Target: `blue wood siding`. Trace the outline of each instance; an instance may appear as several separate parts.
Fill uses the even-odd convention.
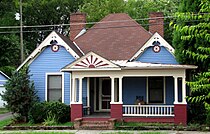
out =
[[[123,104],[128,104],[132,105],[135,104],[136,96],[143,96],[144,101],[146,102],[147,98],[147,78],[145,77],[126,77],[124,78],[123,79]],[[165,94],[166,104],[173,104],[174,100],[174,81],[173,77],[165,77]]]
[[[165,81],[166,95],[166,104],[173,104],[174,102],[174,78],[172,77],[165,77]]]
[[[0,72],[0,85],[4,85],[8,79],[2,74]]]
[[[137,61],[148,63],[154,63],[169,64],[178,64],[178,63],[175,58],[165,47],[161,46],[161,51],[159,53],[155,53],[152,49],[152,47],[147,48],[143,53],[143,54],[139,56],[136,60]]]
[[[7,80],[7,78],[3,75],[0,73],[0,80]]]
[[[70,73],[66,73],[65,71],[64,76],[64,100],[65,104],[70,104],[70,86],[71,74]]]
[[[60,46],[60,48],[58,52],[54,52],[52,51],[50,46],[48,46],[29,66],[30,74],[32,74],[31,79],[32,80],[33,80],[35,85],[35,89],[37,90],[40,101],[45,101],[45,74],[47,73],[56,72],[60,72],[61,67],[62,68],[66,65],[74,61],[75,60],[73,56],[68,52],[66,50],[64,47]],[[69,104],[70,96],[70,77],[69,73],[65,73],[64,88],[64,99],[66,104]]]
[[[146,77],[134,77],[136,78],[132,77],[133,78],[129,77],[124,77],[123,80],[123,104],[128,104],[133,105],[135,104],[136,96],[143,96],[144,101],[146,101]]]

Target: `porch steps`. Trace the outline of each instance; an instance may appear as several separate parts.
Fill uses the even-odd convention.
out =
[[[83,120],[83,118],[77,118],[76,120],[75,118],[74,127],[75,129],[90,130],[110,130],[114,129],[114,125],[116,121],[116,119],[112,118],[110,118],[106,120],[86,120],[88,119]]]

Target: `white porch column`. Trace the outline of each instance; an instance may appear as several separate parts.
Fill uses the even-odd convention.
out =
[[[71,100],[71,104],[73,102],[74,104],[75,100],[75,97],[76,99],[75,94],[75,78],[72,78],[72,87]]]
[[[114,79],[116,78],[112,77],[111,78],[111,103],[114,103]]]
[[[82,103],[82,82],[83,78],[80,77],[79,80],[79,101],[78,101],[81,105]]]
[[[174,76],[174,104],[177,104],[178,102],[178,77],[176,76]]]
[[[182,102],[183,104],[187,104],[186,99],[186,86],[185,77],[182,77]]]
[[[122,77],[119,77],[119,103],[122,103]]]

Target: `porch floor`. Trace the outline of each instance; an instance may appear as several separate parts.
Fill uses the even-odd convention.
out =
[[[84,115],[83,118],[110,118],[110,112],[97,112],[99,113],[95,112],[89,115]]]

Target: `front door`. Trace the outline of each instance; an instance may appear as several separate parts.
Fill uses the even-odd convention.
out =
[[[109,78],[101,78],[100,80],[100,84],[99,99],[99,110],[102,111],[110,111],[110,107],[111,95],[111,79]]]

